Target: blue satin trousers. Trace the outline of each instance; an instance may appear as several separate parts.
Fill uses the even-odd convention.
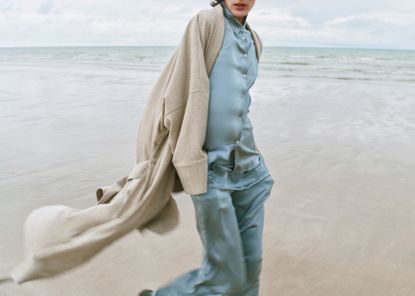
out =
[[[187,295],[210,296],[222,296],[226,295],[239,296],[259,296],[260,275],[262,268],[264,209],[264,202],[269,198],[275,180],[270,174],[260,154],[260,160],[259,165],[243,173],[236,173],[231,166],[213,163],[209,166],[208,177],[208,189],[206,193],[191,196],[194,205],[198,232],[204,248],[204,253],[201,266],[191,270],[181,275],[162,286],[153,293],[154,296],[183,296]]]

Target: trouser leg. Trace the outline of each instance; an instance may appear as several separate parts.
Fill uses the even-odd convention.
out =
[[[259,296],[259,280],[262,268],[262,242],[264,218],[264,201],[269,198],[274,181],[271,176],[267,176],[257,183],[245,189],[235,191],[210,187],[206,193],[192,196],[192,200],[195,208],[196,224],[204,249],[204,253],[201,267],[193,269],[170,282],[157,290],[155,296],[180,296],[184,295],[219,296],[229,295],[236,296]]]
[[[238,222],[235,213],[235,209],[232,202],[231,191],[214,188],[210,188],[206,193],[192,196],[192,200],[194,204],[196,217],[197,227],[204,249],[204,254],[201,267],[192,270],[182,275],[156,291],[156,296],[168,296],[191,295],[215,296],[232,295],[238,293],[245,284],[246,280],[246,271],[244,259],[242,243],[239,231]]]
[[[274,182],[274,178],[269,175],[249,188],[242,190],[233,192],[232,197],[238,222],[239,229],[242,242],[246,273],[246,288],[241,292],[234,294],[240,296],[259,296],[259,291],[260,275],[262,270],[263,238],[264,214],[264,202],[269,198]]]

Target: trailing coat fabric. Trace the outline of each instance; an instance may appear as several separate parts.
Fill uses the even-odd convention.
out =
[[[202,148],[206,133],[209,95],[209,74],[221,48],[224,35],[224,19],[222,8],[219,4],[213,8],[203,9],[193,16],[187,25],[179,44],[150,92],[138,129],[137,139],[136,162],[129,173],[109,185],[100,187],[96,191],[97,204],[85,209],[77,209],[62,205],[51,205],[35,209],[27,217],[24,224],[25,259],[9,273],[11,277],[17,284],[41,278],[51,277],[84,263],[117,239],[135,229],[139,231],[146,229],[162,235],[178,226],[179,218],[178,209],[172,193],[185,191],[189,195],[207,192],[207,154]],[[253,36],[258,60],[262,50],[262,44],[257,34],[247,25]]]

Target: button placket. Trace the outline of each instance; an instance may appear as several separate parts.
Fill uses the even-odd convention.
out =
[[[235,153],[234,160],[236,169],[233,172],[242,172],[246,170],[246,165],[240,162],[240,158],[244,156],[243,152],[245,148],[254,149],[247,144],[252,137],[248,134],[250,122],[248,117],[246,116],[249,111],[250,98],[248,91],[254,80],[257,74],[256,70],[251,68],[255,67],[254,61],[255,57],[254,48],[250,32],[246,27],[235,21],[232,15],[225,12],[226,17],[227,15],[226,31],[228,35],[225,35],[226,40],[234,46],[233,53],[227,52],[227,54],[232,55],[233,58],[227,58],[226,61],[232,61],[233,65],[233,69],[229,71],[229,77],[233,77],[229,84],[233,83],[234,87],[231,99],[236,101],[228,105],[233,106],[227,114],[233,117],[223,120],[223,126],[229,125],[229,128],[223,129],[224,132],[217,136],[223,139],[223,144],[230,145],[228,149],[235,149]],[[224,151],[218,150],[217,154],[212,156],[222,158]],[[210,141],[211,146],[220,145],[222,140],[217,142]],[[218,81],[222,79],[219,75]],[[214,125],[211,126],[215,129]]]

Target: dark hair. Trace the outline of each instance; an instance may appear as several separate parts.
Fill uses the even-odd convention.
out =
[[[210,3],[211,6],[213,7],[219,4],[223,7],[224,3],[224,0],[212,0]]]

